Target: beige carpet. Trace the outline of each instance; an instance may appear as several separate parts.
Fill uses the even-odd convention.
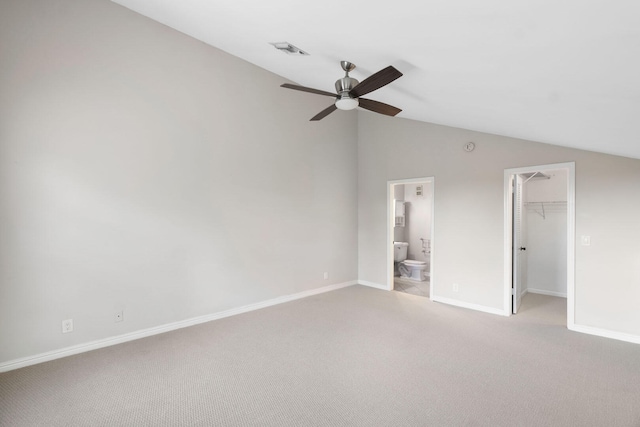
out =
[[[527,294],[520,315],[506,318],[434,303],[422,297],[355,286],[169,333],[0,374],[0,424],[4,426],[235,425],[264,426],[640,426],[640,346],[567,331],[565,325],[565,299]]]

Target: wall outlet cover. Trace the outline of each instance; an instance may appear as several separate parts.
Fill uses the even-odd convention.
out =
[[[73,319],[62,320],[62,333],[68,333],[73,331]]]

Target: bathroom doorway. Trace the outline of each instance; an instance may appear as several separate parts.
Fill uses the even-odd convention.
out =
[[[387,289],[429,298],[431,299],[433,286],[433,255],[434,241],[433,237],[434,187],[434,177],[429,177],[392,181],[388,181],[388,255],[387,259],[388,277]]]
[[[505,170],[505,240],[504,244],[505,262],[505,291],[504,310],[507,315],[516,314],[525,298],[531,298],[528,294],[538,294],[537,300],[566,298],[566,319],[569,326],[573,325],[574,281],[575,167],[574,163],[563,163]]]

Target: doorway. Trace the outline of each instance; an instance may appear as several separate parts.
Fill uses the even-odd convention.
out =
[[[393,181],[389,181],[387,195],[388,200],[387,245],[388,252],[387,261],[387,289],[432,298],[434,271],[433,257],[434,239],[434,177],[426,177]]]
[[[575,163],[542,165],[504,170],[505,221],[504,259],[505,272],[504,309],[506,315],[517,314],[523,297],[528,294],[539,294],[554,297],[566,297],[567,313],[567,325],[572,326],[574,322],[574,296],[575,286],[574,273],[575,257],[574,253],[575,219]]]

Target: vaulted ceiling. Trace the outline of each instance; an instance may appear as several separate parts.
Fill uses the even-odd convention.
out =
[[[405,76],[366,96],[401,108],[399,117],[640,159],[640,3],[635,0],[585,1],[514,0],[398,0],[387,2],[364,0],[303,2],[290,0],[113,0],[117,3],[301,85],[335,93],[334,82],[344,75],[339,62],[347,59],[358,66],[350,75],[360,81],[388,65],[396,66]],[[272,42],[288,42],[307,52],[309,56],[285,54],[271,46]],[[310,118],[319,111],[309,111]]]

